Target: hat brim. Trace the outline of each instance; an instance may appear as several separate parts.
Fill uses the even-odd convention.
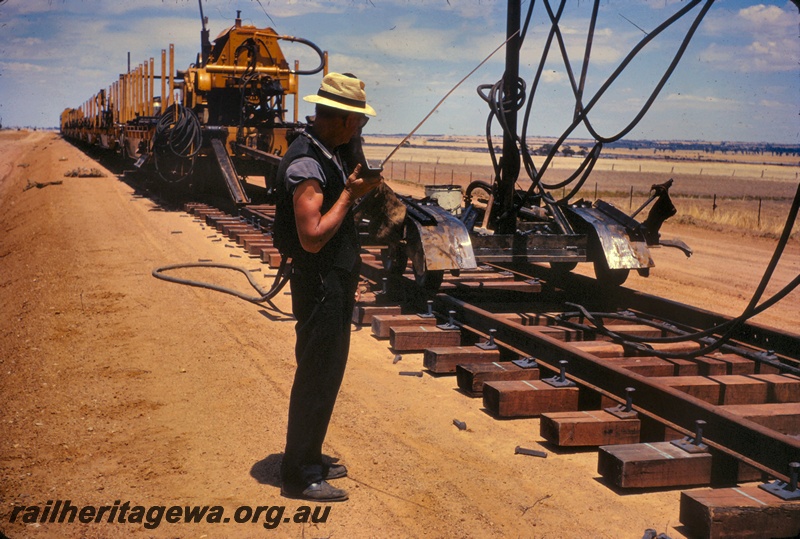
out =
[[[348,105],[314,94],[303,97],[304,101],[322,105],[337,109],[349,111],[349,112],[362,113],[371,116],[376,116],[376,112],[368,103],[362,108]]]

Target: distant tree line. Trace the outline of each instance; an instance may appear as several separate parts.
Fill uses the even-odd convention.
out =
[[[652,150],[655,155],[660,152],[671,153],[683,151],[703,152],[709,154],[721,153],[726,154],[789,156],[800,157],[800,144],[787,144],[740,142],[676,141],[650,140],[621,140],[611,143],[605,144],[604,149]],[[573,145],[565,144],[561,145],[555,155],[584,157],[591,149],[593,143],[584,139],[572,140]],[[553,144],[545,143],[538,146],[532,144],[528,146],[528,150],[531,155],[544,156],[552,152]],[[427,143],[453,143],[459,141],[458,137],[450,137],[439,135],[428,136]],[[452,149],[452,147],[426,144],[427,149]],[[486,152],[486,148],[475,147],[465,151]],[[495,145],[493,150],[497,153],[502,153],[501,145]],[[404,143],[405,147],[415,145],[409,140]]]
[[[800,156],[800,145],[767,143],[735,142],[679,141],[670,141],[625,140],[607,144],[606,148],[629,149],[651,149],[655,152],[697,151],[712,154],[717,153],[746,154],[759,155],[770,154],[776,156]]]
[[[701,141],[638,141],[620,141],[604,145],[608,149],[653,150],[653,153],[665,152],[674,153],[680,151],[686,151],[703,152],[709,154],[721,153],[726,154],[743,154],[761,155],[770,154],[774,156],[800,156],[800,145],[781,145],[769,143],[733,143],[727,142],[713,143]],[[576,156],[582,157],[587,154],[590,148],[583,145],[575,147],[567,145],[562,145],[556,154],[569,157]],[[529,150],[532,155],[544,156],[551,152],[553,145],[545,143],[537,147],[530,146]],[[501,149],[498,145],[495,149],[498,153]]]

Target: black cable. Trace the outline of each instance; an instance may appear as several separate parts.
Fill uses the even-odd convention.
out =
[[[291,272],[291,266],[287,262],[286,258],[282,258],[281,264],[272,286],[269,290],[263,290],[254,279],[250,272],[240,267],[231,265],[214,263],[188,263],[163,266],[153,270],[152,275],[161,280],[223,292],[253,303],[264,303],[276,296],[289,280]],[[166,275],[162,272],[178,269],[201,268],[216,268],[233,270],[245,274],[251,286],[261,295],[256,297],[245,295],[235,290],[206,282],[183,279]]]
[[[586,43],[580,77],[576,80],[559,25],[567,0],[561,0],[554,12],[549,0],[543,1],[551,25],[532,82],[522,125],[521,135],[509,132],[501,111],[512,110],[503,101],[502,83],[478,86],[478,93],[489,105],[490,111],[487,121],[487,139],[496,177],[499,177],[499,166],[491,140],[491,124],[496,116],[505,136],[511,136],[519,147],[526,172],[532,183],[518,205],[517,212],[537,191],[565,187],[577,180],[579,184],[558,202],[565,203],[580,190],[599,156],[603,144],[616,141],[628,134],[649,110],[684,54],[700,23],[713,3],[713,0],[706,0],[690,26],[668,67],[635,117],[621,130],[611,136],[602,136],[594,129],[588,114],[612,84],[639,53],[660,34],[691,11],[704,0],[692,0],[668,18],[639,42],[634,47],[584,106],[583,100],[589,60],[599,11],[598,0],[594,1]],[[566,129],[547,153],[544,161],[538,171],[533,161],[527,142],[527,134],[533,103],[554,38],[561,55],[575,100],[575,111],[572,124]],[[566,138],[582,123],[595,139],[595,145],[579,169],[566,180],[553,184],[543,183],[542,177]],[[520,42],[521,47],[531,19],[534,3],[530,3]]]
[[[491,194],[492,190],[492,186],[488,183],[484,181],[480,180],[473,180],[467,187],[465,191],[465,199],[471,199],[472,193],[475,189],[480,189],[484,190],[487,194]]]
[[[195,113],[190,109],[178,103],[174,103],[163,112],[157,123],[154,143],[167,148],[175,155],[180,157],[189,158],[196,156],[200,150],[202,139],[201,124]]]
[[[319,65],[313,69],[309,70],[304,70],[292,71],[292,73],[299,75],[311,75],[320,72],[324,68],[325,62],[325,56],[323,51],[314,43],[308,40],[291,36],[278,36],[277,39],[300,43],[310,47],[318,54],[320,61]]]
[[[248,62],[242,77],[243,79],[256,71],[258,46],[256,42],[253,38],[247,38],[239,44],[234,53],[234,67],[238,66],[239,55],[243,52],[247,52],[248,56]]]
[[[665,21],[654,30],[645,36],[631,51],[593,97],[587,105],[581,112],[580,117],[586,127],[595,138],[605,143],[613,142],[627,135],[638,123],[649,110],[663,87],[677,66],[700,23],[715,0],[706,0],[706,4],[701,8],[686,34],[668,67],[646,101],[632,121],[624,128],[611,137],[603,137],[596,132],[588,119],[587,114],[621,73],[646,45],[670,26],[692,10],[702,0],[693,0]]]
[[[486,135],[488,143],[490,156],[492,160],[495,176],[499,178],[500,174],[501,166],[496,157],[495,151],[492,142],[491,130],[492,120],[496,118],[504,133],[514,138],[515,144],[518,148],[521,142],[518,136],[511,131],[506,121],[506,112],[512,112],[515,114],[521,109],[525,101],[526,91],[526,84],[523,79],[517,78],[517,98],[515,102],[511,103],[504,99],[504,81],[502,80],[490,85],[488,84],[479,85],[477,89],[479,96],[490,106],[490,113],[486,125]]]
[[[596,132],[588,118],[588,113],[610,86],[639,52],[651,41],[664,30],[682,17],[697,5],[701,0],[693,0],[640,41],[631,51],[595,94],[585,107],[581,105],[582,89],[576,86],[570,63],[562,40],[559,41],[563,61],[569,76],[571,85],[576,101],[576,112],[573,122],[562,134],[548,153],[539,171],[539,177],[535,179],[528,191],[528,195],[532,194],[535,188],[553,189],[557,187],[542,182],[541,178],[560,147],[569,135],[582,123],[597,141],[606,143],[615,141],[622,137],[635,127],[651,106],[663,86],[675,68],[698,25],[714,0],[708,0],[706,6],[698,15],[667,70],[646,102],[634,119],[625,129],[610,137],[603,137]],[[551,22],[551,30],[547,45],[554,35],[560,39],[561,35],[558,23],[565,0],[562,1],[557,14],[553,14],[548,1],[544,0]],[[588,39],[583,62],[585,67],[589,60],[590,49]],[[547,57],[545,51],[540,60],[540,72]],[[524,124],[527,128],[527,117],[531,110],[530,105],[526,111],[526,120]],[[596,19],[597,15],[596,9],[591,16]],[[595,23],[593,19],[590,28],[594,28]],[[529,106],[534,98],[532,93]]]
[[[164,111],[163,111],[156,125],[153,141],[153,152],[156,171],[163,180],[169,182],[175,182],[180,181],[189,176],[193,170],[195,158],[201,149],[202,139],[202,129],[199,119],[192,110],[178,103],[174,103]],[[177,176],[173,175],[177,169],[173,170],[172,173],[161,169],[167,168],[168,163],[162,163],[170,154],[181,160],[189,161],[188,171],[184,170]],[[164,177],[166,172],[170,177]]]
[[[591,322],[597,332],[607,336],[616,342],[637,350],[645,350],[649,354],[664,358],[692,358],[707,354],[720,348],[729,342],[747,320],[764,311],[785,297],[800,286],[800,275],[798,275],[776,293],[759,304],[764,292],[772,277],[791,235],[800,207],[800,184],[799,184],[777,245],[761,279],[748,304],[739,316],[709,329],[695,332],[683,332],[673,337],[651,337],[647,338],[610,331],[603,325],[602,318],[615,318],[614,313],[592,313],[580,305],[569,304],[579,309],[579,313],[564,313],[560,321],[573,328],[592,330],[589,326],[572,322],[568,320],[577,316],[582,316]],[[703,340],[717,334],[721,335],[696,351],[684,353],[673,353],[654,350],[648,343],[671,343]],[[624,316],[628,320],[633,319],[658,328],[658,325],[637,317]],[[675,328],[670,330],[677,333],[679,329]]]

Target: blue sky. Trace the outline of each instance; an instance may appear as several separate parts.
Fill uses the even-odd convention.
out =
[[[212,37],[232,23],[238,8],[246,24],[273,27],[278,33],[307,38],[329,52],[331,70],[354,72],[366,82],[369,102],[379,111],[368,127],[370,133],[408,133],[449,90],[505,39],[506,0],[209,0],[203,2]],[[197,0],[0,0],[0,117],[4,126],[56,126],[62,109],[79,105],[125,70],[129,50],[133,66],[159,54],[170,43],[175,43],[177,68],[183,69],[193,62],[199,49],[200,16]],[[800,144],[800,48],[798,8],[791,1],[759,2],[717,0],[704,20],[678,67],[646,116],[626,138],[754,141]],[[640,39],[686,3],[674,0],[602,0],[586,91],[592,94]],[[649,95],[687,28],[689,17],[657,39],[610,89],[589,116],[602,135],[610,136],[629,123]],[[484,133],[488,108],[475,91],[478,84],[494,83],[503,75],[504,51],[499,52],[467,81],[439,109],[419,132],[470,136]],[[569,123],[574,105],[563,65],[551,54],[534,100],[528,136],[558,136]],[[562,30],[577,74],[592,3],[587,0],[570,0],[562,18]],[[522,52],[521,75],[530,86],[549,25],[539,0]],[[314,61],[311,50],[295,45],[284,46],[285,55],[307,67]],[[302,77],[301,94],[316,92],[320,76]],[[301,114],[311,113],[311,107],[303,103]]]

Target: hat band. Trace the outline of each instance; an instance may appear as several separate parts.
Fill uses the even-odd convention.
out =
[[[345,97],[326,91],[320,88],[317,95],[337,102],[342,104],[360,108],[366,108],[366,102],[362,100],[353,99]]]

